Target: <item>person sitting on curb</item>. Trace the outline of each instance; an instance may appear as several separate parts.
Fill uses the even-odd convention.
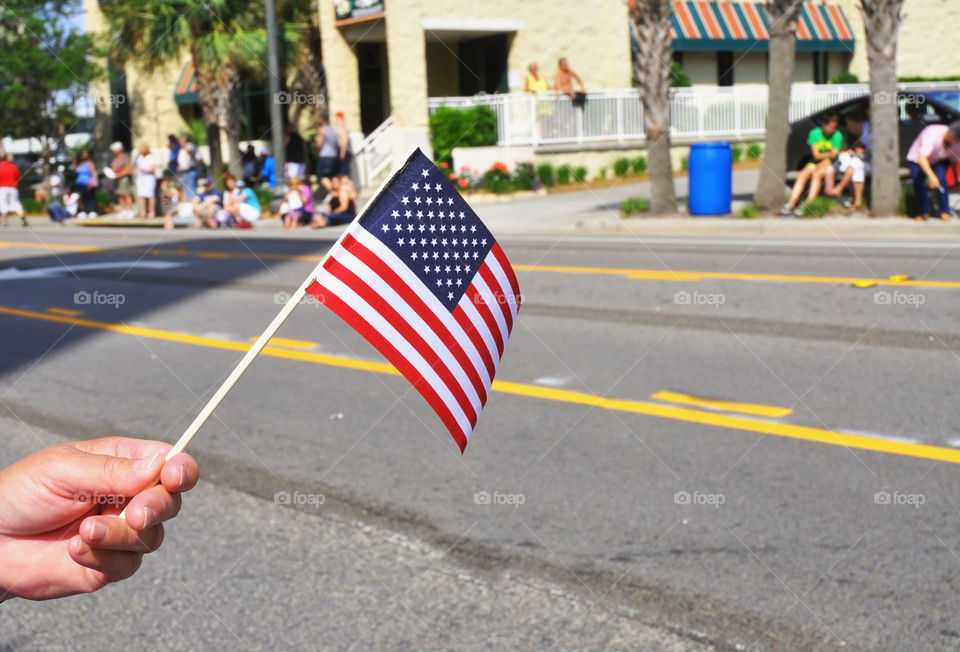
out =
[[[819,194],[822,182],[827,173],[842,150],[843,140],[842,134],[838,129],[839,120],[836,114],[831,113],[823,116],[820,126],[811,130],[808,136],[807,143],[810,148],[812,159],[799,173],[788,201],[781,209],[781,215],[785,217],[794,215],[799,201],[807,184],[810,186],[807,201],[813,201]]]
[[[357,209],[356,203],[357,195],[355,188],[351,180],[345,175],[338,175],[333,181],[333,189],[328,196],[329,203],[325,201],[320,211],[315,214],[309,226],[315,229],[333,225],[345,224],[351,222],[356,217]]]
[[[947,169],[960,161],[960,121],[955,121],[949,125],[937,124],[925,127],[913,142],[907,155],[913,187],[916,210],[915,219],[923,221],[929,218],[931,212],[928,190],[936,190],[941,220],[948,221],[952,215],[949,203],[948,183],[946,177]]]
[[[163,458],[172,447],[164,442],[116,437],[59,444],[31,454],[0,471],[0,601],[18,597],[31,600],[42,600],[92,592],[131,576],[140,568],[145,554],[157,551],[164,538],[163,523],[175,517],[181,509],[181,494],[195,487],[199,476],[198,464],[189,454],[179,453],[166,462]],[[126,508],[124,518],[117,517]]]
[[[854,142],[850,148],[840,153],[835,163],[825,176],[825,187],[824,194],[831,197],[838,198],[842,196],[848,186],[852,184],[853,192],[853,200],[852,205],[849,199],[845,199],[843,203],[845,208],[849,208],[855,211],[861,210],[865,187],[866,176],[871,172],[870,155],[871,140],[869,128],[869,122],[862,116],[852,115],[847,117],[847,130]],[[840,174],[840,181],[835,184],[834,179]]]
[[[198,194],[192,201],[193,212],[198,221],[198,227],[203,228],[217,228],[217,223],[215,219],[216,212],[222,209],[223,201],[223,193],[208,179],[199,181],[198,188]]]

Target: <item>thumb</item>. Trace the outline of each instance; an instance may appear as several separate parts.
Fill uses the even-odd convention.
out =
[[[72,496],[82,491],[104,495],[133,496],[157,480],[164,463],[163,455],[156,453],[137,459],[88,453],[74,449],[74,453],[64,455],[48,468],[56,472],[55,478],[59,486]]]

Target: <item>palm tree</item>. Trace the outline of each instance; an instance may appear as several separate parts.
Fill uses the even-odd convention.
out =
[[[107,20],[110,55],[121,61],[135,61],[138,67],[148,73],[180,59],[185,51],[191,55],[196,69],[200,106],[210,148],[212,169],[218,174],[222,163],[219,137],[221,128],[227,132],[232,161],[237,161],[239,152],[241,71],[263,61],[266,44],[262,3],[255,0],[208,0],[202,3],[191,0],[126,0],[101,3],[101,8]]]
[[[281,57],[287,68],[292,69],[293,75],[292,85],[312,101],[305,103],[299,103],[291,107],[292,115],[288,116],[291,123],[299,124],[302,113],[306,110],[311,118],[311,123],[315,125],[318,117],[327,113],[327,103],[325,81],[321,73],[322,67],[320,32],[318,23],[319,11],[315,1],[307,2],[303,0],[280,0],[277,5],[278,17],[281,24]]]
[[[871,103],[870,122],[872,139],[871,150],[872,156],[871,207],[873,215],[893,215],[899,202],[899,121],[897,97],[896,54],[903,0],[861,0],[860,8],[864,23],[870,74]]]
[[[794,0],[768,0],[766,9],[770,24],[770,37],[768,93],[768,103],[763,164],[760,170],[755,202],[758,206],[768,209],[778,207],[784,198],[788,135],[789,131],[789,109],[795,60],[797,23],[802,4]]]
[[[631,28],[638,45],[633,61],[637,80],[641,88],[645,136],[647,144],[651,186],[650,211],[654,214],[676,213],[676,199],[670,154],[670,104],[669,91],[671,82],[672,42],[670,35],[672,0],[637,0],[630,3]]]

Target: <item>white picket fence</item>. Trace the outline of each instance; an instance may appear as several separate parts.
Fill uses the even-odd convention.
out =
[[[640,143],[644,140],[642,108],[639,89],[589,90],[585,107],[578,110],[566,95],[542,97],[529,93],[494,94],[465,97],[432,97],[427,101],[431,115],[440,106],[463,107],[489,105],[498,117],[498,145],[532,145],[539,148],[557,145],[591,146]],[[676,88],[671,90],[671,138],[677,142],[712,140],[745,140],[761,138],[764,132],[767,104],[767,86],[753,86]],[[822,85],[798,84],[791,89],[790,120],[795,120],[837,103],[869,94],[868,84],[834,84]],[[901,84],[902,91],[960,90],[960,83]]]

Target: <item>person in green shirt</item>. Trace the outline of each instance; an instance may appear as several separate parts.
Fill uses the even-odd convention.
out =
[[[843,134],[838,130],[839,120],[837,115],[832,112],[822,117],[820,126],[811,130],[808,136],[807,143],[810,148],[812,158],[799,173],[794,185],[788,202],[782,207],[781,214],[785,216],[793,215],[805,187],[809,183],[808,201],[814,200],[819,194],[824,177],[843,148]]]

